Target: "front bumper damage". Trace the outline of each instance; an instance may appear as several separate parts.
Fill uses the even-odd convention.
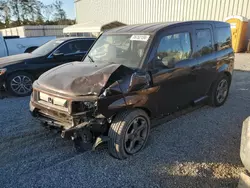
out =
[[[103,141],[107,141],[110,124],[115,114],[119,113],[130,108],[143,107],[147,107],[148,95],[158,90],[155,88],[150,88],[151,80],[149,73],[142,71],[136,71],[122,65],[114,64],[99,65],[97,64],[90,64],[74,63],[72,64],[67,64],[68,68],[62,67],[55,70],[47,72],[36,81],[34,82],[30,105],[30,110],[32,115],[47,125],[60,128],[62,137],[76,141],[80,138],[85,141],[92,143],[94,147]],[[73,70],[74,76],[71,75]],[[58,75],[54,72],[57,71]]]
[[[100,144],[109,140],[108,136],[105,136],[105,132],[107,132],[107,119],[103,116],[99,114],[95,115],[94,111],[90,111],[82,113],[76,114],[70,114],[64,111],[56,109],[40,104],[32,99],[30,102],[30,111],[33,117],[39,120],[43,125],[59,129],[61,133],[61,137],[67,139],[75,141],[79,141],[79,137],[82,143],[84,143],[85,148],[84,146],[83,150],[89,150],[90,148],[94,149]],[[85,120],[83,123],[83,119]]]

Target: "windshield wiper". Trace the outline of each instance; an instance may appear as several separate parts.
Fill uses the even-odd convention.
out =
[[[94,62],[93,58],[89,55],[86,56],[90,59],[90,60],[93,64]]]

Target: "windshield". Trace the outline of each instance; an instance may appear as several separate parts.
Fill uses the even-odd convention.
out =
[[[111,35],[102,35],[96,42],[89,52],[84,61],[94,62],[98,62],[102,63],[103,62],[116,63],[124,65],[128,67],[134,68],[138,67],[144,55],[146,47],[147,46],[150,35],[143,35],[123,34],[115,34]]]
[[[48,42],[39,47],[32,52],[32,54],[38,55],[42,55],[42,56],[46,55],[52,51],[54,49],[60,45],[63,41],[61,40],[52,40]]]

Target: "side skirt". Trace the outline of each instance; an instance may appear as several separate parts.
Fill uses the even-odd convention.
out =
[[[204,96],[192,102],[192,104],[187,107],[182,109],[178,111],[162,117],[161,118],[157,118],[153,119],[152,120],[151,128],[155,127],[159,125],[167,122],[177,118],[181,116],[196,110],[204,106],[206,101],[208,100],[208,96]]]

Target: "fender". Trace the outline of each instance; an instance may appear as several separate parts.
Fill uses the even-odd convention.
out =
[[[233,72],[233,67],[232,67],[228,64],[223,64],[223,65],[219,67],[218,72],[219,73],[226,73],[224,72],[230,73],[231,77]]]

